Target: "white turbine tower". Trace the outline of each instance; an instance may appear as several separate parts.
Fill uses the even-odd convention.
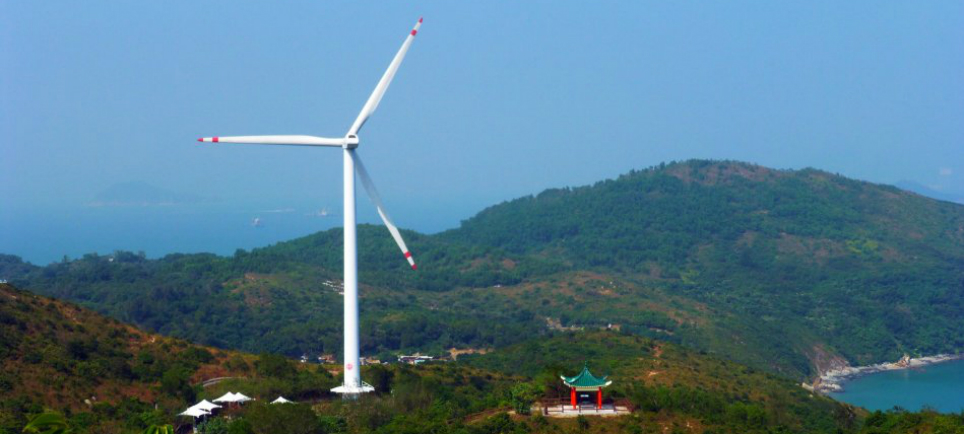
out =
[[[318,146],[341,147],[343,151],[344,173],[344,379],[343,385],[332,389],[333,392],[351,395],[374,391],[372,387],[360,379],[358,308],[357,260],[355,180],[356,172],[379,214],[414,271],[416,265],[397,228],[387,214],[373,183],[355,150],[359,144],[358,132],[376,109],[396,73],[422,22],[420,18],[396,55],[347,133],[343,138],[330,138],[300,135],[208,137],[197,140],[203,142],[307,146]]]

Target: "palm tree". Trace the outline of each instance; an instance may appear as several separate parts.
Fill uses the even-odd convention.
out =
[[[172,425],[168,424],[166,425],[152,425],[145,429],[141,434],[174,434],[174,430]]]
[[[23,432],[29,434],[73,434],[73,430],[69,427],[66,419],[59,413],[49,411],[37,415],[32,418],[24,428]],[[172,425],[168,424],[166,425],[151,425],[144,430],[141,434],[173,434],[175,433]]]
[[[61,414],[54,412],[44,412],[33,417],[23,429],[23,433],[38,434],[73,434],[72,430],[68,425],[66,420]]]

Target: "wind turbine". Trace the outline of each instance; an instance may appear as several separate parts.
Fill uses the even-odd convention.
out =
[[[360,158],[355,151],[360,142],[358,134],[362,127],[374,112],[389,86],[414,39],[422,22],[421,17],[405,40],[347,133],[343,138],[331,138],[301,135],[241,136],[227,137],[208,137],[197,139],[201,142],[333,147],[343,148],[344,182],[344,379],[343,385],[331,390],[336,393],[351,395],[374,391],[373,387],[360,379],[358,307],[357,260],[355,180],[356,173],[386,226],[413,270],[417,269],[414,260],[398,230],[388,215],[377,191]]]

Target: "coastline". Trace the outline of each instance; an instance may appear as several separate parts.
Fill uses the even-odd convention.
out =
[[[824,394],[844,391],[842,384],[847,381],[865,375],[881,372],[924,367],[929,365],[951,361],[964,359],[964,354],[941,354],[917,358],[911,358],[907,356],[896,362],[888,362],[871,365],[854,367],[848,366],[829,370],[822,373],[814,380],[813,384],[802,384],[806,389]]]

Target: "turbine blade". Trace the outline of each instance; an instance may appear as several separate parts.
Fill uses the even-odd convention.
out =
[[[417,270],[414,260],[397,228],[388,215],[378,193],[359,156],[356,151],[354,160],[356,165],[356,172],[362,183],[369,197],[376,207],[378,213],[404,255],[413,270]]]
[[[383,75],[348,132],[348,135],[355,135],[374,112],[382,99],[415,37],[422,23],[422,18],[420,18],[413,29],[405,40],[386,71]]]
[[[301,135],[270,135],[266,136],[244,136],[222,137],[207,137],[198,139],[199,142],[212,143],[229,143],[252,144],[285,145],[300,146],[329,146],[340,147],[345,145],[346,140],[343,138],[329,138]]]

